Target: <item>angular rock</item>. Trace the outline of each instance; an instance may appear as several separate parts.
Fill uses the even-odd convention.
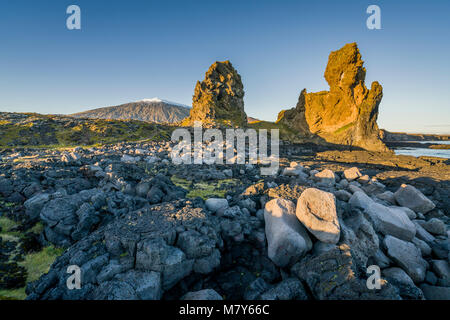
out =
[[[306,231],[295,215],[295,206],[293,202],[285,199],[278,198],[267,202],[264,210],[265,230],[268,243],[268,257],[278,266],[283,267],[294,263],[312,248],[312,243]]]
[[[386,268],[390,266],[392,262],[383,252],[382,250],[378,249],[374,256],[372,258],[374,262],[374,264],[379,266],[382,269]]]
[[[426,222],[422,224],[421,224],[424,229],[431,233],[435,235],[447,235],[447,231],[445,223],[441,220],[437,218],[432,218]]]
[[[387,249],[387,255],[395,261],[401,268],[405,270],[408,275],[412,278],[415,283],[420,283],[425,279],[425,275],[427,267],[427,263],[422,257],[420,250],[413,244],[388,235],[384,240],[384,244]]]
[[[424,241],[428,244],[430,244],[434,242],[435,241],[435,237],[429,233],[424,229],[420,223],[420,220],[415,220],[411,221],[413,222],[416,228],[416,232],[417,238],[418,238]]]
[[[160,273],[154,272],[144,272],[133,270],[131,270],[126,273],[116,276],[115,279],[128,284],[135,290],[136,295],[138,299],[145,300],[160,300],[162,293],[161,278]]]
[[[385,201],[390,204],[395,205],[396,203],[395,197],[393,192],[389,191],[385,191],[385,192],[377,194],[376,197],[380,199]]]
[[[417,247],[419,248],[422,254],[422,256],[427,256],[431,255],[432,250],[431,248],[426,242],[415,237],[411,242]]]
[[[430,200],[421,192],[413,186],[405,184],[402,184],[401,186],[394,194],[396,201],[402,206],[407,207],[411,209],[417,213],[426,213],[435,208],[435,204]]]
[[[318,180],[318,185],[327,187],[328,186],[333,186],[335,183],[336,177],[333,171],[329,170],[330,169],[325,169],[320,172],[316,173],[314,176],[315,179]]]
[[[228,203],[227,199],[219,198],[210,198],[205,201],[205,204],[207,208],[207,209],[213,212],[217,212],[219,209],[228,207]]]
[[[34,220],[39,217],[39,215],[42,209],[47,202],[50,198],[50,195],[45,193],[41,193],[43,194],[38,194],[36,195],[24,202],[24,205],[26,209],[26,214],[31,218],[29,219]]]
[[[297,217],[308,230],[318,239],[323,242],[335,244],[339,241],[340,233],[340,226],[337,216],[335,196],[331,193],[326,192],[313,188],[308,188],[302,193],[297,202],[296,215]]]
[[[432,267],[435,274],[440,278],[447,281],[448,283],[450,280],[450,269],[449,264],[447,261],[443,260],[432,260]]]
[[[357,167],[354,167],[344,170],[343,174],[344,178],[348,180],[348,181],[352,181],[357,179],[362,176],[362,175],[358,168]]]
[[[406,214],[401,210],[391,210],[390,208],[374,202],[374,201],[364,194],[356,192],[348,202],[355,208],[363,209],[365,214],[370,222],[372,223],[375,230],[386,235],[392,235],[398,238],[410,241],[414,238],[416,231],[415,225],[411,222]]]
[[[404,212],[408,217],[411,220],[415,219],[417,216],[415,212],[410,209],[406,207],[390,206],[389,205],[389,209],[392,210],[398,210]]]
[[[177,248],[167,245],[163,239],[150,239],[138,244],[136,256],[136,268],[145,271],[149,270],[163,273],[162,274],[162,285],[165,290],[169,289],[175,285],[180,280],[186,276],[192,271],[194,260],[188,260],[184,252]]]
[[[385,185],[377,181],[369,181],[367,184],[362,187],[363,191],[368,194],[373,195],[377,195],[383,193],[386,187]]]
[[[352,207],[359,208],[363,210],[365,210],[374,203],[374,201],[362,191],[355,191],[349,201],[349,203]]]
[[[396,287],[399,291],[399,295],[404,299],[423,300],[424,296],[421,290],[415,285],[413,281],[402,269],[393,267],[395,268],[390,268],[382,270],[382,278],[386,279],[390,283]]]
[[[376,254],[379,248],[379,239],[371,224],[358,212],[357,212],[343,221],[341,221],[341,242],[347,244],[350,248],[351,253],[355,264],[355,269],[361,272],[366,272],[368,259]]]

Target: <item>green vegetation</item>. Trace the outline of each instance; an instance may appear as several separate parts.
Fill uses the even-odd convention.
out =
[[[0,300],[24,300],[27,296],[25,292],[25,287],[17,289],[8,289],[0,290]]]
[[[200,197],[205,200],[209,198],[214,197],[225,198],[226,194],[230,189],[236,187],[240,183],[238,179],[225,179],[209,182],[194,182],[184,179],[179,178],[173,175],[171,179],[175,185],[184,189],[188,191],[187,197],[190,198]]]
[[[52,246],[49,246],[44,248],[39,252],[32,253],[25,255],[24,260],[18,263],[18,265],[23,266],[27,271],[27,283],[38,280],[41,276],[49,271],[50,267],[57,257],[63,253],[63,249]],[[22,300],[26,298],[25,287],[14,289],[6,289],[0,290],[0,300]]]
[[[37,280],[42,275],[48,272],[52,263],[58,257],[64,252],[64,249],[55,247],[51,245],[52,246],[44,247],[42,251],[26,255],[24,261],[19,263],[19,264],[27,269],[27,282],[31,282]]]
[[[57,257],[63,253],[63,249],[52,246],[48,246],[37,252],[33,252],[23,256],[23,260],[18,262],[18,265],[24,267],[27,272],[27,283],[37,280],[42,275],[48,272],[51,265]],[[19,226],[16,222],[6,217],[2,216],[0,219],[0,236],[3,241],[12,241],[16,243],[16,249],[9,255],[9,261],[13,261],[12,259],[18,254],[21,240],[24,234],[14,229]],[[0,290],[0,300],[22,300],[26,298],[25,287],[14,289],[6,289]],[[37,224],[27,231],[39,234],[43,229],[43,225],[40,223]]]
[[[338,129],[333,133],[337,134],[341,133],[354,126],[355,124],[355,122],[351,122],[353,123],[350,123],[341,127],[341,128]]]
[[[19,225],[18,224],[12,220],[6,217],[1,216],[3,217],[0,217],[0,237],[7,238],[13,238],[20,237],[20,233],[12,230]]]
[[[0,120],[0,147],[8,148],[17,146],[39,148],[59,148],[79,146],[96,146],[126,141],[141,141],[143,140],[154,141],[166,140],[170,138],[173,127],[151,123],[132,120],[77,119],[49,115],[21,114],[22,118],[14,123],[9,120]]]

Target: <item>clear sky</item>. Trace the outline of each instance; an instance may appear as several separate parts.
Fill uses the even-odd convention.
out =
[[[71,113],[148,98],[156,97],[190,105],[196,81],[201,80],[210,64],[217,60],[230,60],[241,75],[244,83],[246,112],[249,116],[274,121],[279,110],[295,106],[301,89],[307,88],[308,92],[327,90],[328,86],[323,76],[329,53],[350,42],[357,42],[367,70],[366,85],[377,79],[384,87],[384,96],[380,106],[379,127],[393,131],[450,133],[450,0],[436,1],[362,1],[353,0],[339,1],[191,0],[129,1],[99,0],[21,0],[9,1],[1,0],[0,5],[0,111],[52,113]],[[81,30],[67,30],[66,25],[66,8],[73,3],[81,7]],[[377,4],[381,9],[381,30],[369,30],[366,26],[366,8],[371,4]]]

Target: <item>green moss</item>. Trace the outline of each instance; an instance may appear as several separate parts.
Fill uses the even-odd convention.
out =
[[[28,276],[27,277],[27,282],[31,282],[39,279],[41,276],[49,271],[51,265],[55,260],[58,257],[64,252],[64,249],[51,246],[43,248],[43,250],[39,252],[26,255],[24,261],[20,262],[19,264],[27,269]]]
[[[9,289],[0,290],[0,300],[24,300],[27,296],[25,292],[25,286],[24,288],[14,289]]]
[[[27,283],[38,280],[41,276],[49,271],[51,265],[55,260],[59,256],[63,253],[63,249],[52,246],[49,246],[44,248],[39,252],[29,254],[24,257],[24,260],[18,263],[19,265],[24,267],[27,271]],[[8,289],[0,290],[0,300],[22,300],[26,298],[25,287],[21,288],[15,289]]]
[[[40,234],[44,231],[44,227],[42,223],[40,222],[39,222],[35,224],[29,231],[36,234]]]
[[[192,182],[188,180],[179,178],[173,175],[171,179],[175,185],[184,189],[188,192],[187,194],[187,198],[193,198],[200,197],[205,200],[209,198],[214,197],[224,198],[229,190],[239,184],[239,179],[223,179],[216,182]]]
[[[18,226],[18,224],[12,220],[8,218],[4,217],[0,217],[0,234],[3,238],[8,237],[11,241],[20,236],[20,233],[15,231],[11,231],[14,230],[12,229]]]
[[[172,182],[177,186],[183,188],[183,189],[188,190],[191,188],[192,182],[188,180],[180,178],[176,176],[172,176],[171,179]]]
[[[353,122],[351,123],[350,123],[338,129],[334,132],[336,134],[341,133],[354,126],[356,124]]]

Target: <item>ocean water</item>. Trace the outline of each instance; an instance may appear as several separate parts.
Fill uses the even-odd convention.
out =
[[[450,159],[450,149],[438,149],[418,148],[413,147],[415,148],[402,147],[404,148],[399,148],[394,150],[395,154],[400,155],[408,155],[416,157],[423,156],[431,156],[445,158]],[[417,141],[417,143],[421,143],[442,144],[446,144],[446,145],[450,144],[450,141]]]

